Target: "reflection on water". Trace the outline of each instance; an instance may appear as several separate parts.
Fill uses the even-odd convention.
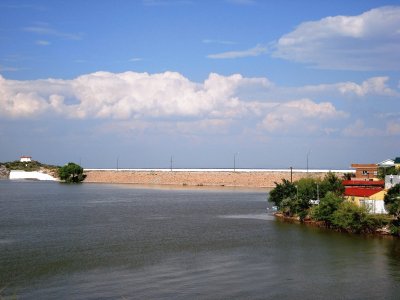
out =
[[[240,219],[253,219],[264,220],[275,221],[275,218],[273,214],[261,213],[263,214],[251,214],[233,215],[226,215],[220,216],[221,218]]]
[[[272,215],[266,213],[266,196],[264,191],[205,190],[174,189],[168,190],[140,188],[127,185],[66,185],[54,183],[0,181],[0,290],[5,287],[0,297],[17,295],[20,299],[206,299],[263,299],[270,298],[291,299],[295,298],[316,299],[397,299],[400,291],[400,246],[398,239],[372,238],[337,233],[312,227],[276,222]]]

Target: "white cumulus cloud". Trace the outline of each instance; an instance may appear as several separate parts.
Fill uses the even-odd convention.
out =
[[[386,6],[371,10],[356,16],[337,16],[327,17],[320,20],[302,23],[293,31],[283,36],[277,41],[274,56],[286,59],[309,64],[319,68],[353,70],[400,70],[400,6]]]
[[[296,130],[313,131],[317,130],[324,121],[331,119],[338,119],[347,117],[347,113],[338,110],[329,102],[316,103],[309,99],[302,99],[278,104],[269,112],[261,122],[260,127],[270,132],[285,132],[289,130]]]

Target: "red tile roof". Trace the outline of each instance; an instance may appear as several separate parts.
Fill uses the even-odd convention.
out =
[[[369,186],[382,186],[382,188],[385,184],[384,180],[373,181],[361,180],[345,180],[341,183],[345,186],[364,186],[362,187]]]
[[[354,187],[346,187],[345,190],[345,196],[350,196],[365,197],[369,197],[383,190],[383,188],[377,187],[372,188]]]

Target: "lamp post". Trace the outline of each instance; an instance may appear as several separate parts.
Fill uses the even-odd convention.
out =
[[[307,175],[309,171],[309,161],[310,149],[307,153],[306,159],[307,169]]]
[[[234,154],[234,173],[236,169],[236,156],[240,153],[237,152],[235,153]]]

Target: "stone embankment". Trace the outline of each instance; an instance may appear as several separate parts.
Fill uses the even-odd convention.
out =
[[[85,170],[86,177],[85,182],[96,183],[124,183],[135,184],[168,185],[193,186],[217,186],[238,187],[261,188],[270,188],[275,187],[275,182],[281,182],[282,179],[290,180],[292,174],[288,171],[243,171],[237,170],[236,172],[230,171],[170,171],[150,170],[146,171],[122,170]],[[291,180],[295,181],[305,177],[320,178],[324,177],[328,171],[321,171],[299,172],[293,171]],[[338,176],[342,176],[345,171],[337,171]]]
[[[8,179],[10,171],[9,173],[9,171],[6,167],[5,165],[0,165],[0,179]]]

